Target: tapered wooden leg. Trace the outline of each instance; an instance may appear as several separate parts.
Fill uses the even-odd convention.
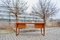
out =
[[[17,29],[18,25],[16,23],[16,37],[18,34],[18,27]]]
[[[19,35],[19,31],[21,30],[17,29],[16,32],[16,36]]]
[[[42,33],[42,27],[41,29],[41,35]]]
[[[19,30],[18,28],[18,36],[19,34],[20,28]]]
[[[17,27],[16,30],[16,37],[18,35],[17,32]]]
[[[45,28],[43,28],[43,36],[45,36]]]

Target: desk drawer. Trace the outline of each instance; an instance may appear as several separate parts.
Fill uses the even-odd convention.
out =
[[[35,28],[44,28],[44,24],[35,24]]]
[[[18,27],[17,28],[21,29],[26,28],[26,24],[18,24]]]

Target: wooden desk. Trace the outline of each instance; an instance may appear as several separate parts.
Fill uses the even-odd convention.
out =
[[[45,35],[45,24],[43,23],[16,23],[16,35],[20,34],[19,33],[19,29],[23,29],[26,28],[26,24],[34,24],[35,26],[35,28],[37,28],[41,29],[41,35],[43,31],[43,35]],[[42,29],[43,29],[43,30],[42,31]]]

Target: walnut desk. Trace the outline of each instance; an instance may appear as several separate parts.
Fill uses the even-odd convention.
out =
[[[29,23],[25,22],[27,23],[23,22],[25,23],[20,22],[22,23],[19,22],[17,23],[16,24],[16,35],[20,34],[19,33],[19,29],[23,29],[26,28],[26,24],[34,24],[35,26],[35,28],[37,28],[41,29],[41,35],[43,31],[43,35],[45,35],[45,23],[33,23],[27,22]]]

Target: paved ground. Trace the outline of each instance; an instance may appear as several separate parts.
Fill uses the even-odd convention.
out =
[[[15,32],[6,34],[0,34],[0,40],[60,40],[60,28],[55,28],[57,27],[53,28],[46,28],[46,35],[44,36],[41,35],[40,31],[30,32],[22,32],[17,36],[16,37]]]

